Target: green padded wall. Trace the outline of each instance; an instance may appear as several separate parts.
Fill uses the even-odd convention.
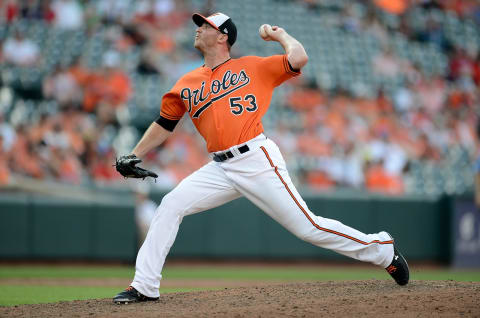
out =
[[[31,221],[29,205],[29,198],[26,196],[8,197],[3,198],[0,202],[0,258],[18,258],[29,257],[31,253]]]
[[[119,200],[109,203],[70,201],[24,195],[16,196],[0,196],[0,259],[82,259],[135,261],[137,248],[133,198],[127,195],[119,196]],[[242,198],[220,207],[184,218],[169,257],[234,258],[252,258],[348,260],[346,257],[301,241],[269,217],[246,199]],[[451,253],[451,198],[386,198],[378,196],[347,196],[323,195],[319,196],[305,196],[305,200],[312,212],[323,217],[334,219],[368,233],[385,230],[392,234],[409,260],[426,260],[449,261]],[[157,192],[153,199],[160,204],[163,194]]]
[[[80,201],[69,201],[46,197],[36,197],[24,195],[0,196],[0,259],[104,259],[132,261],[135,259],[137,246],[133,202],[105,203],[87,203]]]

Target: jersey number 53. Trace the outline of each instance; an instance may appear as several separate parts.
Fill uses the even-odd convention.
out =
[[[255,95],[251,94],[249,94],[243,97],[230,97],[229,101],[230,107],[231,112],[235,115],[237,116],[241,115],[244,111],[245,110],[249,112],[255,112],[258,108]],[[247,106],[244,106],[245,103],[247,103]],[[243,101],[243,103],[239,103]]]

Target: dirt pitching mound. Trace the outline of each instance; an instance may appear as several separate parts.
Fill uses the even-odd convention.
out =
[[[137,318],[148,317],[296,317],[318,317],[322,316],[347,317],[412,317],[439,316],[450,317],[455,316],[480,317],[480,283],[466,283],[450,281],[413,281],[405,287],[399,287],[389,280],[369,280],[367,281],[337,281],[282,284],[252,287],[230,288],[214,291],[209,291],[167,294],[162,295],[159,301],[126,305],[116,305],[109,299],[65,302],[50,304],[26,305],[0,308],[0,317],[133,317]]]

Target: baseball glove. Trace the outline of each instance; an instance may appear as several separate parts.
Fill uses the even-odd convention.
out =
[[[120,174],[126,178],[140,178],[144,179],[147,177],[152,177],[156,179],[159,176],[153,172],[136,166],[139,163],[143,161],[137,157],[133,154],[128,155],[124,155],[117,159],[115,165],[116,169]]]

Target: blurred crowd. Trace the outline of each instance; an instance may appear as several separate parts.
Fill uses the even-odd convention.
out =
[[[121,58],[122,53],[138,47],[142,48],[142,56],[134,71],[141,75],[181,76],[182,66],[200,61],[198,56],[180,62],[173,68],[173,63],[167,64],[165,59],[176,60],[185,55],[192,55],[193,48],[188,52],[179,52],[173,35],[181,32],[181,27],[187,27],[190,20],[191,9],[181,1],[90,1],[60,0],[56,1],[0,1],[1,22],[9,27],[20,21],[44,21],[51,28],[62,30],[84,30],[90,37],[99,29],[106,29],[104,41],[109,43],[109,49],[102,54],[98,69],[88,67],[81,53],[68,65],[57,64],[43,79],[41,85],[42,99],[55,101],[57,111],[52,114],[43,114],[35,120],[13,124],[2,113],[0,119],[0,184],[7,184],[10,175],[16,173],[40,179],[53,180],[74,184],[86,184],[93,182],[114,185],[121,177],[113,166],[118,150],[129,151],[114,145],[123,144],[134,136],[139,137],[135,128],[124,124],[121,114],[134,93],[130,76]],[[145,164],[155,165],[156,172],[167,166],[158,181],[160,187],[172,187],[180,180],[206,162],[206,155],[191,135],[180,130],[158,153],[152,153]],[[35,67],[42,68],[45,60],[39,45],[27,37],[18,29],[12,29],[11,36],[1,42],[0,61],[3,65],[24,68]],[[129,147],[136,141],[130,140]]]
[[[358,16],[348,3],[339,13],[339,28],[351,33],[362,32],[373,34],[383,49],[369,61],[374,75],[385,80],[402,77],[403,84],[388,92],[380,86],[374,94],[365,95],[339,90],[328,91],[321,88],[315,79],[304,76],[284,84],[288,93],[283,104],[271,105],[270,112],[291,112],[297,120],[279,118],[266,133],[278,143],[292,169],[292,177],[305,186],[319,190],[325,190],[345,187],[397,194],[407,193],[405,178],[413,161],[440,163],[450,147],[459,146],[467,150],[472,160],[477,154],[477,126],[480,80],[480,56],[478,46],[451,43],[438,22],[432,19],[421,29],[411,27],[406,18],[409,11],[418,7],[448,11],[462,19],[468,19],[480,25],[480,3],[476,1],[447,0],[443,1],[357,1],[369,9],[367,15]],[[16,174],[74,184],[98,183],[116,185],[121,177],[112,166],[117,155],[124,154],[140,137],[145,127],[135,127],[124,118],[127,106],[136,92],[131,76],[156,76],[175,79],[203,63],[186,34],[192,34],[191,13],[193,9],[190,1],[156,0],[103,0],[93,1],[59,0],[49,1],[29,0],[21,1],[0,1],[0,23],[8,28],[19,21],[43,21],[51,28],[63,30],[84,30],[87,37],[94,36],[100,28],[108,46],[96,68],[89,67],[81,53],[67,65],[59,63],[41,79],[42,100],[55,102],[57,112],[44,114],[27,122],[16,122],[10,113],[0,111],[0,184],[8,184],[11,175]],[[147,157],[144,164],[159,173],[158,186],[168,188],[210,160],[203,144],[189,122],[184,119],[168,142]],[[419,65],[398,56],[388,43],[391,32],[401,32],[409,41],[434,44],[448,59],[448,66],[444,73],[427,75]],[[15,28],[6,39],[0,39],[0,65],[24,68],[42,68],[46,59],[40,46]],[[400,24],[393,29],[382,22],[377,13],[382,10],[399,17]],[[296,0],[297,4],[319,11],[332,1]],[[136,65],[124,65],[122,53],[140,49],[140,57]],[[205,1],[204,13],[214,12],[215,1]],[[0,90],[0,103],[9,98],[6,90]],[[252,54],[236,47],[235,54]],[[310,56],[311,63],[315,63],[315,56]]]
[[[368,6],[367,13],[360,15],[353,2],[342,7],[338,27],[352,34],[369,34],[375,37],[382,48],[378,54],[371,57],[371,65],[374,76],[386,82],[399,78],[403,81],[387,94],[381,85],[372,96],[339,91],[325,92],[318,88],[315,81],[298,81],[294,84],[286,106],[301,114],[301,121],[292,125],[285,121],[277,132],[276,140],[287,150],[287,156],[300,162],[300,167],[308,166],[299,175],[303,182],[317,189],[332,189],[342,186],[367,189],[371,191],[395,194],[402,194],[408,191],[405,179],[413,162],[431,163],[440,167],[445,164],[445,158],[452,149],[461,150],[468,154],[471,163],[480,155],[478,151],[478,129],[480,74],[480,50],[476,41],[459,45],[448,39],[442,25],[433,16],[429,16],[423,28],[413,27],[408,20],[408,13],[416,8],[441,10],[476,23],[476,27],[480,27],[480,1],[373,1],[376,7]],[[391,46],[389,38],[393,32],[399,32],[411,42],[433,45],[448,58],[446,72],[427,75],[418,64],[397,56]],[[376,13],[379,9],[397,16],[399,23],[394,27],[385,25]],[[303,0],[313,10],[325,9],[323,1]],[[471,165],[469,178],[473,180],[473,167]],[[297,128],[296,137],[291,134]]]

